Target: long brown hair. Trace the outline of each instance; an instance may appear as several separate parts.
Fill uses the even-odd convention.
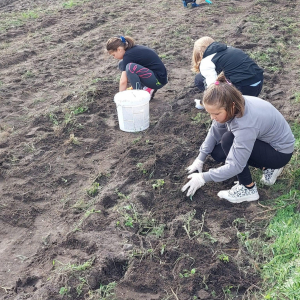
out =
[[[199,73],[200,71],[199,69],[201,60],[203,59],[203,55],[208,46],[214,42],[214,41],[211,37],[205,36],[195,41],[194,46],[192,58],[192,71]]]
[[[244,115],[245,105],[245,101],[240,91],[229,82],[226,78],[223,72],[221,72],[216,79],[215,83],[210,84],[206,91],[204,93],[202,102],[204,104],[216,106],[219,108],[224,108],[227,113],[227,119],[229,120],[235,117],[241,117]]]
[[[122,47],[126,50],[125,51],[131,48],[135,45],[135,42],[133,38],[129,36],[116,36],[109,39],[106,44],[106,49],[108,52],[112,52],[117,51],[118,47]]]

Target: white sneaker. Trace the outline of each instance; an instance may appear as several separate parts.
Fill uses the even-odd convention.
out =
[[[279,169],[267,169],[263,170],[263,175],[261,179],[261,182],[266,185],[273,185],[276,181],[278,176],[282,173],[283,169],[283,167]]]
[[[229,190],[224,190],[220,191],[217,195],[221,198],[228,200],[229,202],[236,203],[240,203],[246,201],[250,202],[251,201],[255,201],[259,199],[259,195],[257,189],[256,184],[253,185],[255,186],[251,189],[246,188],[246,187],[238,182]]]
[[[203,107],[200,103],[200,100],[198,99],[193,100],[195,101],[195,106],[197,109],[204,110],[205,109],[204,106]]]

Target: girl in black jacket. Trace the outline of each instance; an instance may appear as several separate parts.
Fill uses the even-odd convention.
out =
[[[192,59],[193,66],[191,71],[198,73],[195,78],[195,84],[202,92],[211,84],[215,82],[218,75],[223,71],[225,75],[235,87],[239,89],[243,95],[258,96],[262,89],[263,83],[263,71],[246,53],[241,50],[215,41],[210,37],[203,37],[195,41]]]

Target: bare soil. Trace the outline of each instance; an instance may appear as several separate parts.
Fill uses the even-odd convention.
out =
[[[199,9],[184,9],[180,0],[103,1],[19,0],[0,0],[1,17],[0,46],[1,55],[0,102],[0,299],[114,299],[131,300],[178,299],[182,300],[203,299],[251,299],[251,294],[260,288],[259,274],[237,239],[237,230],[243,231],[250,221],[253,227],[264,216],[262,203],[276,195],[271,189],[260,187],[260,202],[235,205],[217,198],[218,190],[232,187],[234,178],[222,183],[208,183],[190,200],[180,190],[186,181],[186,167],[193,161],[206,134],[209,117],[195,108],[193,99],[202,97],[193,86],[193,75],[190,69],[193,40],[206,35],[240,48],[252,55],[265,70],[265,82],[261,97],[274,104],[291,123],[299,117],[299,104],[295,102],[295,93],[299,91],[299,1],[278,0],[254,1],[215,0],[211,6],[202,1]],[[105,41],[114,34],[132,35],[138,43],[155,49],[166,65],[170,82],[158,92],[150,103],[150,128],[142,132],[128,133],[120,130],[113,96],[118,92],[118,77],[117,62],[104,52]],[[101,291],[101,287],[117,283],[114,297]],[[212,160],[208,159],[204,169],[217,166]]]

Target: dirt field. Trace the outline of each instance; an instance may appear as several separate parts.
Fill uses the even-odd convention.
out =
[[[232,187],[234,178],[223,183],[209,183],[191,199],[186,197],[180,190],[186,181],[186,168],[195,158],[207,130],[209,115],[195,109],[193,99],[202,97],[193,86],[193,75],[190,68],[194,40],[204,35],[240,48],[249,53],[265,71],[265,82],[261,97],[273,103],[290,122],[299,118],[299,105],[295,99],[299,90],[299,28],[300,0],[274,0],[214,0],[212,6],[200,1],[201,7],[194,9],[184,9],[180,0],[162,1],[156,0],[124,1],[0,0],[0,59],[0,103],[0,299],[32,299],[36,300],[75,299],[161,300],[226,299],[254,299],[253,292],[259,292],[260,279],[256,269],[239,243],[237,231],[256,224],[263,215],[263,202],[275,196],[271,188],[260,187],[259,191],[261,198],[259,202],[234,205],[217,197],[218,190]],[[113,97],[118,91],[118,78],[117,61],[107,55],[104,50],[106,40],[116,34],[131,35],[138,43],[155,49],[166,65],[170,82],[158,92],[150,103],[150,128],[144,132],[128,133],[120,131]],[[217,165],[208,159],[204,170]]]

